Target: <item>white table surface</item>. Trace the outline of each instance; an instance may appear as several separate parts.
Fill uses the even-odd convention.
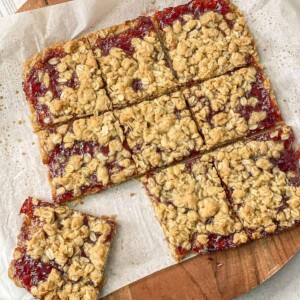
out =
[[[273,276],[268,280],[256,288],[252,290],[246,294],[238,298],[238,300],[300,300],[300,253],[299,253]],[[0,0],[0,16],[4,16],[15,13],[15,12],[26,0]],[[300,0],[281,0],[284,1],[289,1],[293,5],[295,9],[298,13],[299,23],[300,21]],[[10,300],[8,299],[2,299],[0,294],[0,300]]]

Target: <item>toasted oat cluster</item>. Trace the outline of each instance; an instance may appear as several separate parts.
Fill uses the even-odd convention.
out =
[[[112,101],[113,107],[123,107],[129,104],[136,103],[149,98],[156,97],[176,86],[176,82],[172,72],[167,63],[166,58],[154,27],[149,17],[139,17],[138,19],[126,22],[123,24],[99,31],[90,35],[89,39],[100,66],[102,73],[107,84],[108,93]]]
[[[122,130],[118,121],[111,111],[104,114],[104,115],[75,120],[74,122],[39,132],[40,143],[43,160],[49,167],[49,175],[53,197],[55,202],[62,202],[82,196],[100,191],[113,184],[119,184],[135,174],[136,168],[130,152],[126,144]]]
[[[96,115],[113,108],[104,88],[101,71],[98,67],[96,59],[86,39],[83,38],[66,42],[57,43],[32,57],[25,63],[23,71],[23,88],[32,113],[31,118],[32,123],[35,130],[47,127],[51,125],[67,121],[75,117],[90,115]]]
[[[136,163],[140,175],[151,169],[165,165],[199,153],[204,150],[203,140],[199,134],[196,124],[192,119],[181,92],[176,92],[169,95],[165,95],[150,101],[146,101],[136,105],[128,107],[116,112],[116,115],[124,131],[126,141],[132,153],[132,157]]]
[[[230,2],[226,0],[193,0],[190,2],[180,6],[167,8],[164,11],[156,12],[153,17],[155,23],[158,28],[168,55],[171,59],[173,68],[179,78],[179,82],[184,83],[197,80],[206,80],[224,74],[237,68],[245,66],[257,59],[257,55],[253,39],[246,25],[245,20],[241,12]]]
[[[217,78],[206,81],[200,85],[189,88],[184,91],[184,95],[194,118],[203,136],[208,149],[218,146],[226,142],[234,141],[238,138],[246,136],[275,126],[281,119],[280,113],[276,103],[275,97],[270,87],[269,81],[264,75],[260,66],[243,68],[228,75],[224,75]]]
[[[243,228],[242,224],[235,215],[226,198],[226,194],[216,171],[213,165],[211,157],[206,155],[199,159],[193,159],[185,163],[179,164],[156,173],[151,173],[141,178],[152,201],[156,216],[162,227],[172,253],[174,258],[178,261],[182,260],[189,252],[195,252],[200,254],[212,251],[233,248],[248,241],[248,237]]]
[[[300,172],[298,162],[299,152],[293,150],[293,145],[294,137],[290,127],[285,126],[283,127],[247,140],[230,145],[220,149],[211,154],[214,158],[216,167],[219,175],[227,190],[228,199],[233,206],[236,213],[248,233],[250,239],[256,239],[266,235],[276,233],[282,230],[296,225],[300,225]]]
[[[114,217],[96,217],[75,211],[65,206],[58,206],[29,197],[24,203],[21,209],[21,213],[25,214],[21,231],[18,237],[18,241],[9,270],[9,276],[17,286],[25,288],[37,299],[85,299],[94,300],[98,298],[99,290],[105,282],[104,271],[111,244],[116,228],[116,222]]]

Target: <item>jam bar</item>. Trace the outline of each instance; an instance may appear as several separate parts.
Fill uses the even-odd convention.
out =
[[[177,75],[180,83],[184,83],[201,80],[206,80],[224,74],[237,68],[246,66],[257,60],[257,54],[253,39],[245,23],[245,19],[240,11],[234,7],[234,5],[227,0],[194,0],[186,4],[175,7],[171,7],[155,13],[153,19],[158,29],[169,57],[172,63],[173,68]]]
[[[233,248],[248,241],[248,237],[243,228],[242,224],[236,217],[226,199],[226,194],[216,171],[213,165],[211,157],[205,155],[201,159],[197,158],[165,169],[156,173],[150,173],[143,177],[142,181],[151,199],[155,212],[156,217],[161,225],[174,258],[178,261],[182,260],[186,255],[192,252],[201,254],[218,250],[223,250]]]
[[[124,131],[126,140],[138,169],[140,175],[151,169],[163,166],[190,156],[197,154],[204,149],[203,141],[197,130],[196,124],[192,119],[182,95],[179,91],[169,95],[165,95],[150,101],[146,101],[136,105],[125,108],[115,113]]]
[[[199,129],[203,135],[206,144],[209,149],[245,136],[273,127],[282,120],[276,102],[275,97],[270,87],[270,83],[263,72],[260,66],[243,68],[228,75],[224,75],[207,81],[197,86],[194,86],[185,90],[184,94],[194,119],[197,123]]]
[[[25,288],[37,299],[89,299],[94,300],[98,299],[99,290],[105,281],[104,271],[112,240],[116,230],[116,222],[114,217],[96,217],[75,211],[65,206],[58,206],[29,197],[24,203],[20,212],[25,215],[18,241],[9,270],[9,276],[17,286]]]
[[[99,63],[102,73],[107,85],[108,92],[114,107],[123,107],[140,101],[158,96],[165,92],[176,85],[175,79],[171,70],[168,66],[164,53],[153,25],[149,17],[141,17],[135,20],[128,21],[123,24],[99,31],[89,37],[90,43]]]
[[[215,166],[227,192],[228,200],[233,206],[235,211],[248,234],[250,239],[256,239],[261,237],[279,232],[283,230],[300,224],[300,175],[298,161],[300,152],[293,149],[294,137],[290,127],[284,126],[270,132],[262,134],[242,142],[238,142],[218,150],[212,154],[215,160]]]
[[[35,131],[59,123],[67,121],[77,116],[97,115],[112,108],[111,103],[105,91],[100,69],[86,39],[82,39],[58,43],[37,54],[31,58],[25,63],[23,71],[23,88],[32,113],[31,120]]]
[[[55,202],[63,202],[89,194],[98,192],[113,184],[119,184],[135,174],[136,168],[130,152],[125,142],[123,133],[118,122],[111,111],[99,116],[94,116],[87,118],[78,119],[71,123],[62,125],[56,128],[52,128],[39,132],[40,146],[42,154],[43,162],[49,165],[49,174],[52,190],[53,198]]]

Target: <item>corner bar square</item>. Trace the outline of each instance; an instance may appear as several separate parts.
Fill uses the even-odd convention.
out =
[[[294,134],[289,126],[283,126],[283,127],[225,147],[217,150],[210,155],[213,157],[219,175],[227,191],[228,201],[230,202],[248,234],[250,239],[254,239],[273,234],[300,224],[300,180],[299,159],[300,155],[299,150],[293,150]]]
[[[98,67],[96,59],[93,54],[88,42],[85,38],[79,39],[55,44],[37,54],[25,62],[23,70],[23,88],[32,113],[31,120],[35,131],[60,123],[65,122],[77,117],[92,115],[97,115],[113,108],[104,88],[104,83],[102,79],[101,71]]]
[[[162,11],[156,12],[152,18],[161,35],[164,46],[171,61],[180,83],[188,83],[192,81],[206,80],[218,76],[222,75],[237,68],[247,66],[258,59],[255,45],[242,14],[230,1],[224,0],[194,0],[186,4],[175,7],[169,7]]]
[[[96,217],[73,210],[65,206],[58,206],[29,197],[24,203],[20,212],[25,215],[18,241],[8,273],[10,277],[18,287],[22,287],[29,291],[36,299],[85,299],[94,300],[98,299],[99,291],[105,282],[104,271],[110,248],[116,229],[116,222],[114,217]]]

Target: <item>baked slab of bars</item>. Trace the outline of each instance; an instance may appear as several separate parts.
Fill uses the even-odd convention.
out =
[[[31,120],[35,131],[59,123],[67,121],[75,117],[90,115],[94,114],[97,115],[112,108],[111,103],[104,89],[104,84],[101,76],[101,72],[97,65],[97,62],[85,38],[76,40],[57,43],[32,57],[24,64],[23,75],[23,88],[32,113]]]
[[[21,209],[21,213],[25,214],[21,231],[18,237],[18,241],[9,270],[9,276],[17,286],[25,288],[37,299],[83,299],[96,300],[101,286],[105,283],[104,271],[111,244],[116,228],[116,222],[114,217],[96,217],[75,211],[65,206],[58,206],[29,197],[24,203]]]
[[[119,184],[135,174],[136,168],[130,152],[126,144],[122,130],[117,120],[111,111],[99,116],[95,116],[79,119],[67,124],[62,125],[56,128],[52,128],[39,132],[40,146],[43,160],[49,167],[49,177],[52,190],[53,198],[55,202],[62,202],[77,198],[86,195],[98,192],[113,184]]]
[[[149,17],[140,17],[134,20],[102,30],[90,35],[89,40],[101,68],[103,76],[107,84],[108,93],[111,98],[114,107],[123,107],[147,99],[158,96],[172,88],[176,85],[176,81],[168,65],[159,40],[153,25]]]
[[[161,225],[174,258],[178,261],[182,260],[188,253],[195,252],[200,254],[218,250],[233,248],[248,241],[247,234],[243,231],[243,227],[241,223],[236,217],[226,199],[226,194],[216,171],[213,165],[211,157],[205,155],[201,159],[197,158],[165,169],[156,173],[150,173],[143,177],[142,180],[150,197],[155,211],[156,217]]]
[[[248,234],[250,239],[256,239],[266,235],[272,234],[295,225],[300,225],[300,174],[298,160],[300,158],[299,151],[294,151],[293,146],[294,136],[290,127],[284,126],[284,127],[257,136],[242,142],[238,142],[220,149],[211,154],[214,158],[216,167],[219,175],[227,191],[228,199],[233,206],[235,211],[245,228]]]
[[[239,138],[273,127],[278,123],[282,121],[275,97],[271,89],[269,80],[266,77],[261,67],[257,65],[245,68],[235,71],[228,75],[224,75],[217,78],[206,81],[199,85],[186,89],[183,93],[188,104],[191,112],[203,136],[208,149],[215,147],[227,142],[232,142]]]
[[[202,139],[198,132],[196,124],[192,119],[189,111],[186,106],[185,100],[180,92],[174,92],[169,95],[165,95],[150,101],[145,101],[139,104],[131,106],[115,112],[116,115],[124,131],[126,141],[132,153],[132,156],[137,166],[139,174],[143,174],[151,169],[163,166],[199,153],[205,149]]]
[[[226,73],[240,67],[248,65],[252,62],[257,60],[257,55],[253,39],[246,25],[245,20],[241,12],[230,2],[226,0],[195,0],[186,4],[175,7],[166,8],[164,11],[157,12],[152,16],[162,38],[164,46],[171,61],[174,69],[181,83],[185,83],[200,80],[206,80]]]

